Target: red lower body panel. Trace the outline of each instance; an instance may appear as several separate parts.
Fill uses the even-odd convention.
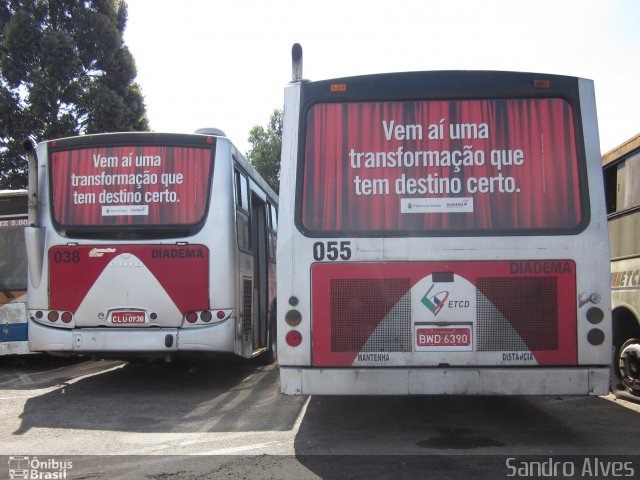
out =
[[[540,261],[418,262],[354,263],[318,263],[313,265],[311,274],[312,292],[313,366],[373,365],[377,366],[438,365],[460,366],[479,365],[574,365],[577,361],[576,330],[576,264],[569,260],[546,260]]]

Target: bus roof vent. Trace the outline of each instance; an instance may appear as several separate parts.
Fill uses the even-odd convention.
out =
[[[196,134],[211,135],[223,137],[226,137],[226,135],[221,129],[215,128],[200,128],[202,129],[197,129],[194,133]]]

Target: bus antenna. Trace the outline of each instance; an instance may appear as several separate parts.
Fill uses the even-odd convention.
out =
[[[302,69],[303,65],[302,54],[302,48],[299,43],[295,43],[292,47],[291,53],[292,55],[292,82],[298,82],[302,80]]]

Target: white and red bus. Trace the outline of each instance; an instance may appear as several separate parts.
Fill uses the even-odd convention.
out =
[[[27,190],[0,190],[0,355],[29,354],[26,305],[27,293],[27,262],[24,237],[24,230],[27,224]]]
[[[179,352],[228,352],[249,358],[262,354],[272,356],[275,342],[275,256],[277,196],[220,130],[211,129],[190,134],[122,133],[80,136],[43,142],[37,146],[37,214],[26,232],[29,272],[28,299],[30,349],[37,351],[77,354],[136,354],[168,357]]]
[[[593,82],[579,78],[524,73],[459,71],[382,74],[312,82],[301,80],[301,51],[294,45],[294,80],[285,90],[278,261],[278,351],[282,392],[289,394],[601,394],[608,392],[611,351],[608,239]]]

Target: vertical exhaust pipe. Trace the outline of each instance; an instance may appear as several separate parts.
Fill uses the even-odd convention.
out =
[[[302,71],[303,67],[303,63],[302,54],[303,54],[301,45],[299,43],[295,43],[292,47],[292,52],[291,50],[292,58],[292,81],[297,82],[301,81],[303,73]]]

